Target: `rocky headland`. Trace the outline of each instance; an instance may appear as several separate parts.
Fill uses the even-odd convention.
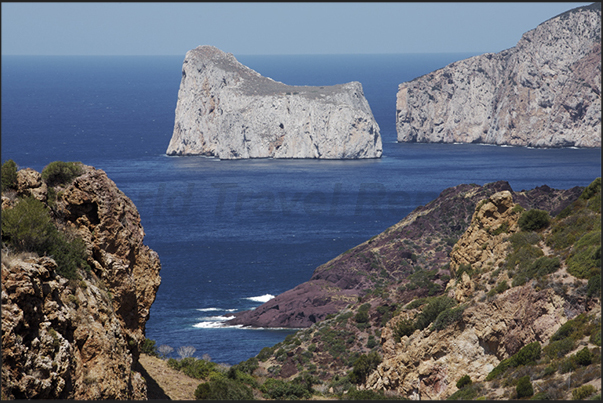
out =
[[[384,232],[336,257],[316,269],[309,281],[279,295],[251,311],[238,312],[228,323],[257,327],[287,327],[298,328],[307,327],[339,311],[368,293],[405,280],[419,268],[438,271],[438,276],[450,275],[450,269],[444,269],[455,242],[468,228],[476,205],[480,201],[498,192],[507,191],[526,209],[534,208],[545,209],[555,215],[579,196],[582,190],[578,187],[566,190],[558,190],[543,186],[528,191],[514,192],[507,182],[499,181],[482,186],[465,184],[444,190],[436,199],[424,206],[420,206],[405,218]],[[415,298],[426,296],[427,289],[404,293],[400,302],[408,302]],[[444,289],[444,281],[436,281],[437,288]]]
[[[212,156],[223,159],[260,158],[305,158],[340,159],[380,158],[382,153],[382,142],[378,125],[374,118],[359,81],[330,86],[290,86],[263,76],[238,62],[232,54],[228,54],[212,46],[200,46],[186,53],[182,69],[182,76],[175,115],[174,131],[166,153],[170,155],[199,155]]]
[[[601,3],[594,3],[590,6],[577,8],[550,19],[524,34],[515,47],[496,53],[489,53],[456,62],[436,71],[399,85],[396,106],[397,138],[399,142],[484,143],[492,144],[537,147],[601,147]]]
[[[317,268],[309,282],[279,296],[255,310],[238,315],[239,323],[309,326],[237,366],[241,369],[248,368],[254,376],[276,378],[293,385],[306,385],[315,394],[346,399],[378,398],[423,400],[456,399],[514,399],[528,396],[538,399],[573,399],[601,395],[600,345],[601,311],[600,256],[601,182],[599,177],[587,187],[558,190],[543,186],[528,191],[514,192],[506,182],[477,185],[460,185],[446,190],[434,201],[418,208],[402,221],[375,237]],[[317,321],[308,325],[311,314]]]
[[[143,243],[144,233],[136,207],[101,170],[77,163],[62,163],[50,165],[41,173],[28,168],[16,171],[15,180],[4,182],[11,169],[4,164],[2,168],[2,373],[2,399],[72,399],[81,400],[126,399],[143,400],[147,398],[147,385],[138,369],[140,347],[145,341],[145,326],[161,280],[159,274],[161,266],[157,254]],[[15,227],[15,218],[22,220]]]

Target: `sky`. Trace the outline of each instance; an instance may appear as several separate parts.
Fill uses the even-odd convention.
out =
[[[524,33],[550,18],[570,9],[592,3],[522,2],[474,3],[403,2],[325,3],[318,2],[304,3],[173,3],[47,3],[3,2],[1,12],[1,55],[182,55],[200,45],[212,45],[235,55],[433,53],[455,52],[495,53],[514,46]]]

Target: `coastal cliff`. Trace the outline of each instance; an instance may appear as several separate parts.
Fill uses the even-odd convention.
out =
[[[601,291],[600,276],[600,233],[601,181],[599,177],[588,186],[559,191],[543,186],[527,191],[514,192],[506,182],[477,185],[461,185],[447,189],[434,201],[418,208],[398,224],[318,268],[310,281],[321,296],[299,293],[300,287],[276,297],[272,302],[238,317],[262,324],[281,322],[303,324],[302,319],[313,312],[336,310],[312,324],[237,366],[251,369],[253,376],[276,378],[291,385],[305,385],[311,392],[343,399],[514,399],[533,396],[540,400],[580,399],[600,394],[601,373],[600,356]],[[308,307],[313,303],[318,305],[314,311]]]
[[[29,168],[16,171],[16,180],[5,187],[5,175],[9,169],[3,165],[2,223],[2,399],[28,398],[92,400],[105,399],[147,399],[147,383],[137,370],[140,347],[145,342],[145,325],[160,282],[159,272],[161,267],[158,255],[143,243],[144,233],[136,207],[101,170],[77,163],[52,163],[40,173]],[[15,227],[15,218],[20,220]]]
[[[212,46],[200,46],[187,52],[183,65],[173,134],[166,152],[169,155],[198,155],[213,156],[223,159],[262,158],[306,158],[339,159],[381,158],[382,142],[378,125],[374,118],[360,83],[356,82],[331,86],[290,86],[263,76],[238,62],[232,54],[228,54]]]
[[[495,54],[489,53],[458,61],[431,73],[399,85],[396,106],[396,124],[398,142],[481,143],[536,147],[601,147],[601,2],[593,5],[574,9],[553,18],[526,32],[514,47]]]

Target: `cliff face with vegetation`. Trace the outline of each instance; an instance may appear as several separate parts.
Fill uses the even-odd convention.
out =
[[[524,34],[516,46],[496,54],[489,53],[456,62],[436,71],[400,85],[397,96],[396,124],[399,142],[485,143],[537,147],[601,147],[601,7],[599,2],[592,5],[568,11],[541,24],[536,28]]]
[[[505,399],[532,396],[542,399],[572,399],[600,394],[600,298],[601,294],[600,273],[600,177],[587,187],[557,190],[545,186],[515,193],[505,181],[484,185],[461,185],[446,190],[434,201],[418,208],[402,221],[375,237],[316,269],[311,281],[324,297],[295,301],[302,286],[276,297],[278,308],[262,306],[239,317],[260,321],[265,314],[269,322],[278,316],[270,312],[303,305],[311,312],[308,301],[323,301],[331,298],[333,311],[274,346],[265,348],[256,356],[234,367],[254,377],[256,383],[246,382],[263,397],[293,396],[309,398],[313,394],[325,397],[362,398],[450,399],[469,398]],[[308,317],[292,310],[284,318]],[[269,386],[261,387],[261,379],[273,378]],[[278,392],[270,387],[279,384]]]
[[[146,399],[146,384],[140,373],[136,371],[140,346],[144,343],[145,325],[160,282],[160,262],[157,254],[143,243],[144,233],[136,207],[101,170],[76,163],[51,163],[40,173],[28,168],[20,170],[10,179],[11,166],[2,166],[2,398],[91,399]]]
[[[224,159],[259,158],[305,158],[340,159],[380,158],[382,153],[382,142],[378,125],[374,118],[359,82],[353,82],[331,86],[290,86],[263,76],[238,62],[233,56],[211,46],[201,46],[187,52],[183,65],[173,134],[167,150],[167,155],[200,155],[213,156]]]

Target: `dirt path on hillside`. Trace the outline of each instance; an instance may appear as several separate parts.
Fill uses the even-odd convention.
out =
[[[194,392],[201,381],[189,377],[181,372],[168,367],[167,362],[161,359],[147,355],[141,354],[139,359],[140,367],[138,370],[145,379],[147,383],[147,392],[149,400],[161,399],[164,400],[195,400],[194,396]]]

